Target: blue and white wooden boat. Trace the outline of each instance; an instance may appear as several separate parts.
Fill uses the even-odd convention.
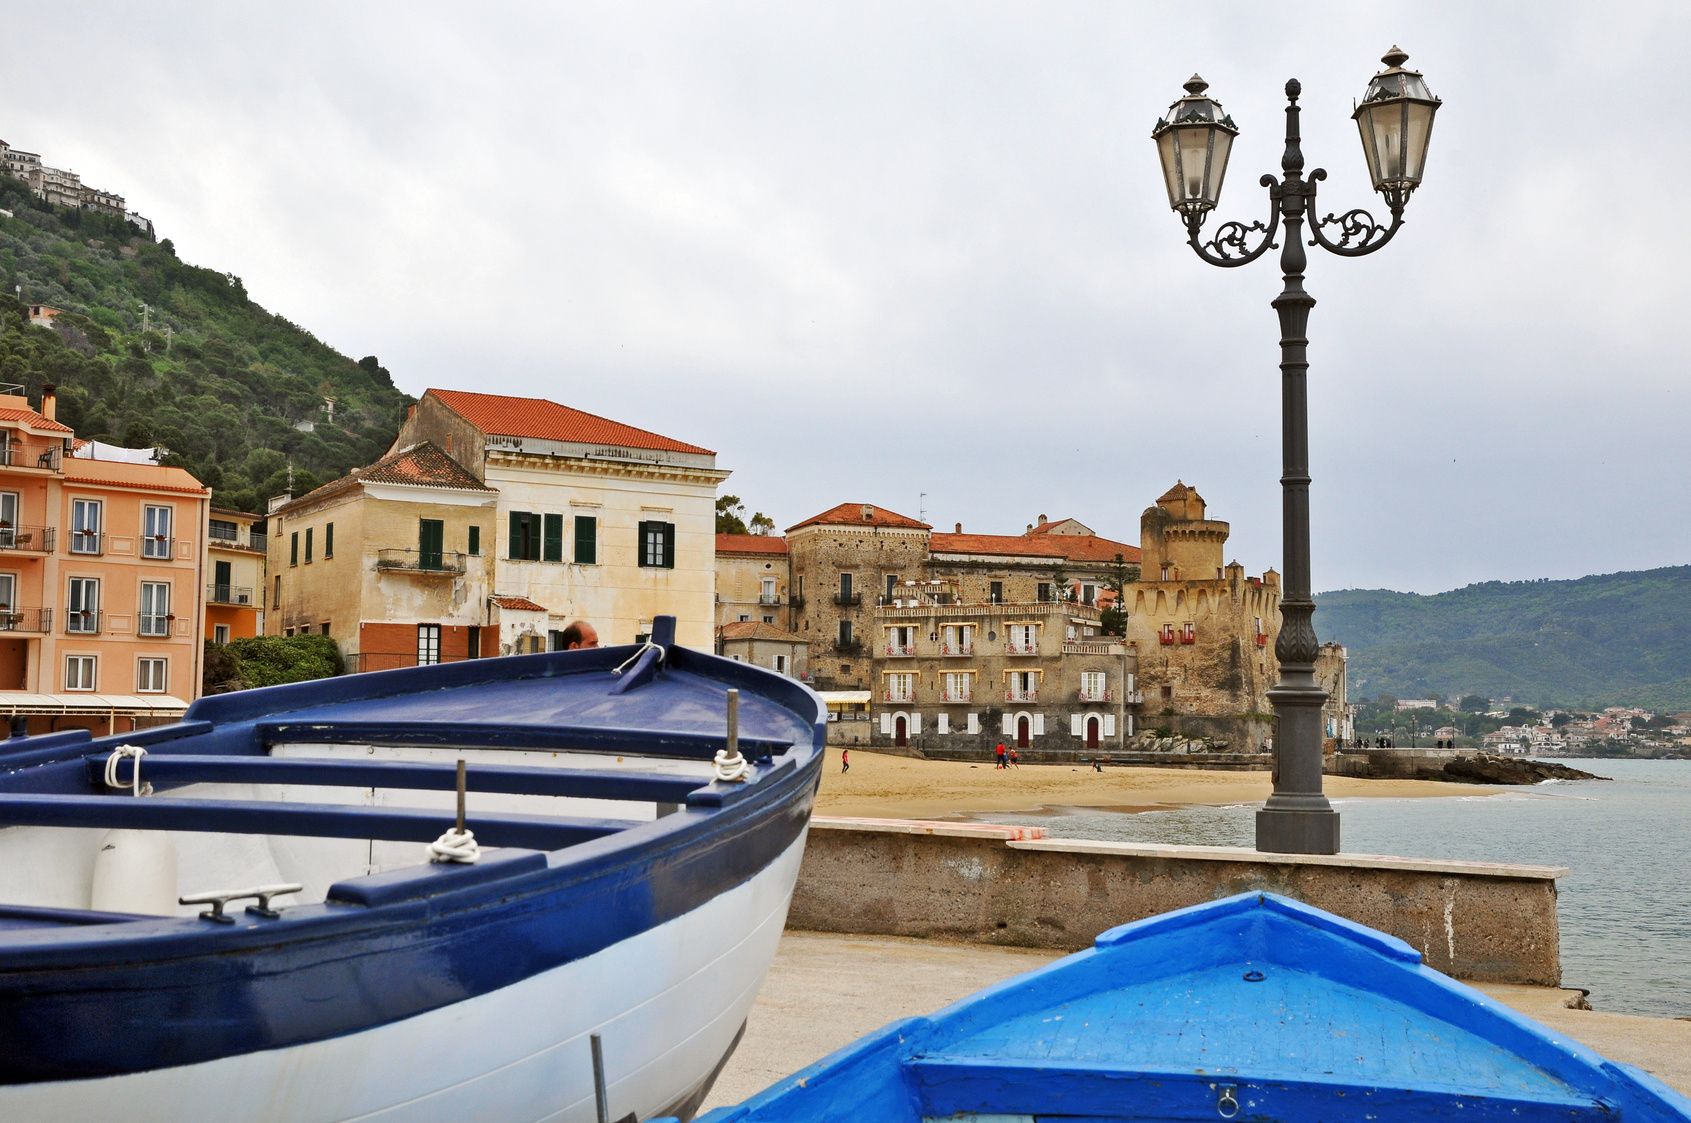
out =
[[[705,1114],[700,1123],[875,1121],[882,1123],[1066,1123],[1151,1120],[1418,1121],[1596,1121],[1632,1123],[1691,1120],[1691,1103],[1638,1069],[1614,1063],[1423,965],[1419,953],[1403,941],[1273,894],[1246,894],[1117,927],[1097,937],[1094,947],[978,993],[936,1014],[893,1023],[742,1104]]]
[[[739,1036],[782,931],[820,773],[826,715],[817,696],[791,679],[672,645],[674,620],[659,619],[650,645],[516,657],[368,674],[200,699],[178,724],[110,738],[64,733],[0,742],[0,1120],[553,1120],[638,1119],[693,1112]],[[730,751],[730,702],[737,708],[737,755]],[[461,789],[469,840],[455,833]],[[429,861],[436,840],[447,856],[479,861]]]

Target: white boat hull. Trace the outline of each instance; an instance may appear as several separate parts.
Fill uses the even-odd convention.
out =
[[[611,1119],[645,1118],[682,1106],[710,1080],[736,1040],[776,950],[802,857],[804,835],[753,878],[673,920],[597,953],[510,986],[410,1018],[350,1035],[172,1068],[93,1079],[0,1087],[0,1120],[121,1120],[126,1123],[204,1118],[302,1123],[355,1120],[523,1123],[592,1123],[596,1120],[590,1034],[601,1035]]]

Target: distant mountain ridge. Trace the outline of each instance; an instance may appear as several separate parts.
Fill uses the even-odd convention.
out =
[[[181,262],[169,240],[159,242],[121,218],[42,203],[21,181],[0,177],[0,235],[0,383],[21,384],[34,403],[44,382],[57,384],[59,417],[82,437],[130,447],[166,446],[172,454],[166,462],[185,467],[214,489],[213,504],[255,511],[292,482],[296,494],[378,459],[387,449],[410,401],[372,355],[356,362],[249,299],[239,277]],[[64,311],[46,326],[31,323],[25,311],[36,304]]]
[[[1346,645],[1350,659],[1349,688],[1354,697],[1373,698],[1385,693],[1400,698],[1478,693],[1532,704],[1590,708],[1606,705],[1636,705],[1666,711],[1691,711],[1691,565],[1561,580],[1486,582],[1431,596],[1383,590],[1341,590],[1318,595],[1315,622],[1319,637]]]

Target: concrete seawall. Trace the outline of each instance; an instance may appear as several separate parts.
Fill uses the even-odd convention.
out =
[[[788,922],[788,928],[823,932],[928,937],[1067,951],[1089,946],[1096,934],[1121,923],[1254,889],[1281,893],[1400,937],[1422,951],[1428,965],[1464,980],[1557,987],[1560,978],[1555,880],[1567,872],[1560,868],[1457,861],[1430,861],[1362,855],[1316,856],[1266,855],[1252,850],[1042,839],[1034,829],[971,824],[914,824],[816,818],[812,827]]]

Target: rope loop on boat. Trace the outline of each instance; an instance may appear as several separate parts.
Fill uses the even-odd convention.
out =
[[[724,782],[742,782],[750,779],[753,771],[753,764],[736,749],[731,756],[727,750],[718,750],[714,757],[714,772],[716,780]]]
[[[473,832],[467,829],[460,831],[453,827],[428,846],[430,862],[472,864],[479,860],[479,846],[474,837]]]
[[[648,638],[630,657],[611,671],[612,676],[620,676],[629,666],[635,662],[649,650],[656,650],[658,654],[658,662],[660,666],[664,661],[666,654],[666,649],[661,645],[654,642]]]
[[[141,778],[141,758],[148,754],[143,747],[125,744],[113,750],[106,763],[105,772],[105,782],[108,787],[119,789],[128,787],[136,797],[153,795],[153,786],[150,782],[143,784]],[[124,784],[119,777],[119,764],[125,757],[133,760],[131,784]]]

